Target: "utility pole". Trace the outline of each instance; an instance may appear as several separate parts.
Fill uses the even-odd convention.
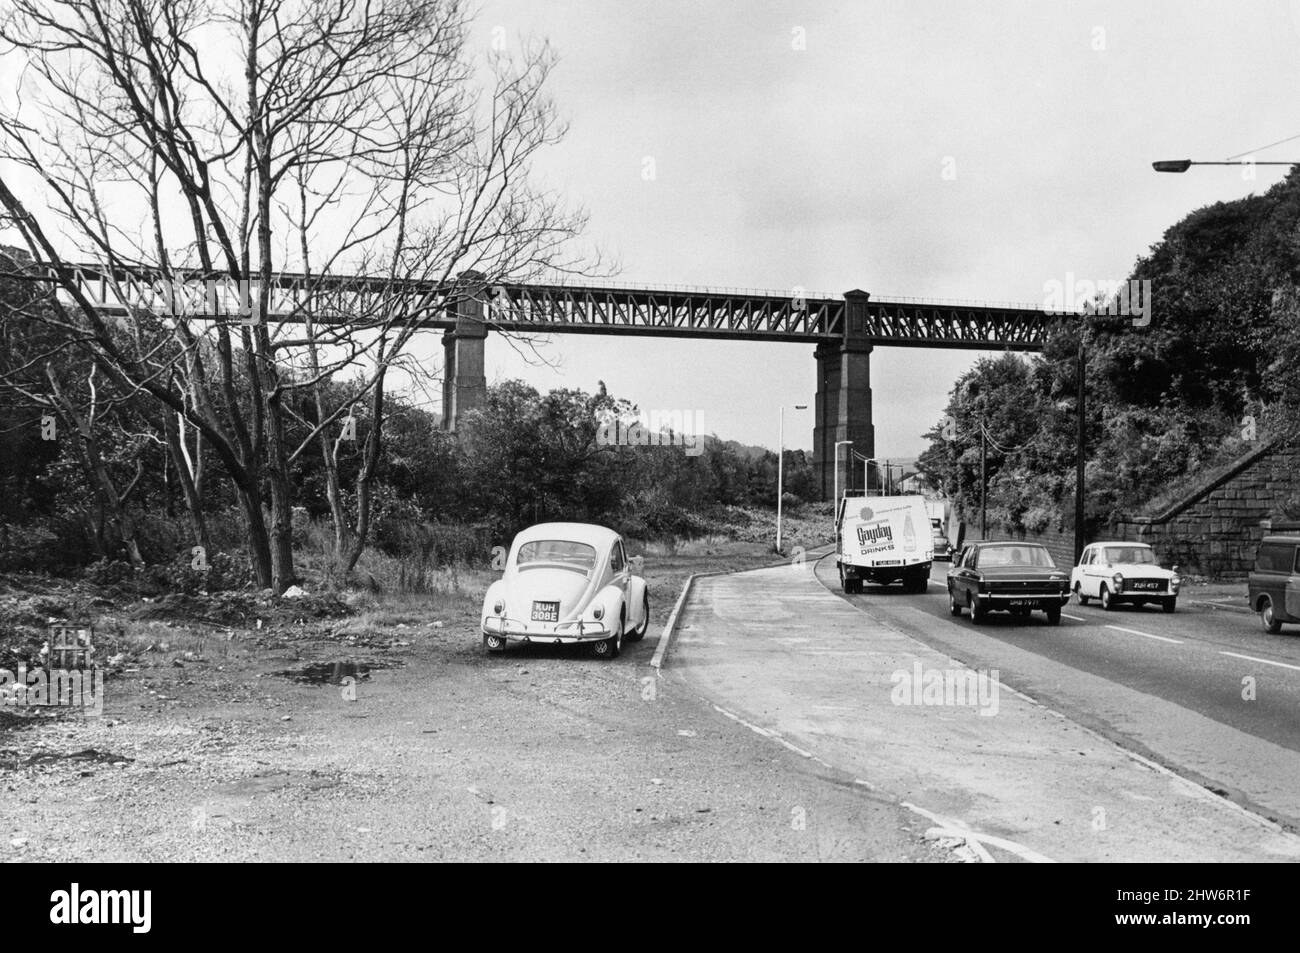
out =
[[[981,444],[980,449],[980,476],[981,486],[980,503],[981,525],[981,540],[987,540],[987,513],[986,508],[987,486],[986,468],[987,456],[987,439],[983,420],[981,418],[980,425]]]
[[[1078,565],[1085,543],[1085,451],[1086,419],[1086,359],[1085,340],[1086,324],[1080,323],[1077,357],[1077,436],[1076,459],[1076,494],[1074,524],[1074,563]]]

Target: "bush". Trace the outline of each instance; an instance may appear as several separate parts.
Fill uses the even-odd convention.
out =
[[[0,570],[15,571],[47,568],[48,555],[58,542],[58,538],[56,534],[41,526],[0,524]]]
[[[164,591],[195,595],[205,591],[209,593],[242,589],[251,581],[252,576],[250,563],[246,554],[217,552],[207,556],[207,570],[194,567],[194,556],[186,550],[179,553],[169,562],[151,567],[146,571],[147,578],[155,585]]]
[[[83,579],[97,586],[113,586],[135,578],[136,572],[135,568],[131,563],[120,560],[105,558],[100,558],[86,567],[83,573]]]
[[[409,501],[400,501],[375,525],[371,541],[372,547],[385,555],[404,558],[411,557],[419,564],[435,568],[457,564],[482,567],[488,565],[493,547],[497,545],[509,546],[510,539],[494,534],[489,526],[480,524],[434,523],[420,521],[418,512]]]

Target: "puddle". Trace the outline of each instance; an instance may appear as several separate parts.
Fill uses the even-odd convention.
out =
[[[261,773],[219,785],[213,789],[214,796],[225,798],[237,798],[247,799],[263,794],[268,794],[290,786],[308,790],[317,790],[331,788],[337,786],[338,780],[332,777],[327,777],[315,771],[309,773],[273,771]]]
[[[124,762],[129,763],[135,760],[132,758],[93,748],[89,748],[74,752],[43,752],[24,756],[22,752],[10,749],[0,750],[0,769],[13,769],[19,767],[50,765],[65,761],[96,764],[114,764]]]
[[[368,679],[372,670],[376,670],[394,667],[395,663],[387,661],[347,659],[343,660],[309,663],[298,667],[269,673],[272,675],[307,684],[342,684],[344,678],[352,678],[359,681]]]
[[[21,714],[0,710],[0,731],[27,729],[39,724],[43,723],[43,716],[34,712]]]

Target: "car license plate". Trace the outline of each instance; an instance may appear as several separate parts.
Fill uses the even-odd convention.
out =
[[[1157,590],[1160,584],[1156,581],[1145,580],[1147,581],[1135,581],[1133,584],[1134,589],[1141,590]]]
[[[1013,599],[1008,601],[1011,607],[1017,607],[1032,606],[1036,600],[1028,599]]]
[[[901,565],[902,561],[900,560],[877,560],[874,565],[881,566],[888,566]]]
[[[539,622],[558,622],[558,602],[547,602],[535,601],[532,603],[531,616],[531,620]]]

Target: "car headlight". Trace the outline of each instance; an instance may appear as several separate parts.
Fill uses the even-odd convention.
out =
[[[498,600],[494,603],[493,610],[496,615],[502,615],[504,608],[504,603],[500,600]]]
[[[592,614],[595,620],[602,620],[604,613],[604,607],[599,605],[594,608]]]
[[[1171,588],[1176,590],[1180,587],[1181,583],[1181,579],[1178,575],[1173,575],[1170,580],[1170,584]]]
[[[1124,582],[1124,578],[1121,573],[1116,572],[1112,577],[1112,581],[1117,590],[1122,590]]]

